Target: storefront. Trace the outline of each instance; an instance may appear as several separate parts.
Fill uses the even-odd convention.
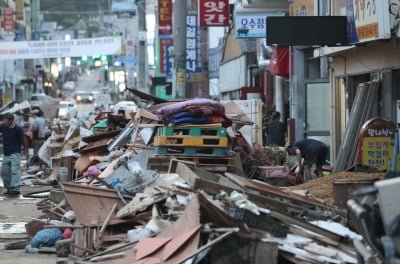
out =
[[[348,119],[359,84],[374,80],[379,80],[381,85],[373,110],[372,116],[380,116],[396,122],[396,100],[400,99],[399,84],[400,86],[400,46],[397,39],[372,42],[363,46],[352,47],[342,51],[327,55],[329,58],[329,67],[331,75],[331,101],[332,109],[331,132],[332,136],[331,140],[332,152],[336,154],[343,136]]]

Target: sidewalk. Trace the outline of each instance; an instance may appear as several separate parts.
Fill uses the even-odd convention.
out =
[[[56,255],[34,254],[28,254],[23,250],[4,250],[4,245],[7,243],[17,241],[22,238],[26,237],[24,224],[28,222],[33,218],[40,216],[42,213],[36,209],[36,202],[41,199],[29,199],[21,197],[17,198],[8,198],[3,195],[5,191],[4,187],[0,187],[0,259],[2,264],[54,264],[56,260]],[[49,188],[48,186],[23,186],[20,193],[24,194]],[[0,178],[0,186],[2,186],[2,182]]]

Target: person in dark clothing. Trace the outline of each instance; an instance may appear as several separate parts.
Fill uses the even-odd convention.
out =
[[[289,155],[296,155],[298,159],[298,163],[300,168],[300,171],[304,171],[305,176],[307,181],[312,179],[311,174],[311,166],[316,163],[316,170],[318,178],[323,176],[322,167],[324,164],[328,153],[328,149],[327,145],[322,142],[312,139],[305,139],[294,142],[296,143],[290,144],[290,143],[286,146],[288,151]]]
[[[267,137],[266,138],[266,145],[269,146],[274,145],[281,146],[281,147],[285,146],[286,131],[286,127],[284,123],[279,121],[281,116],[279,112],[275,111],[272,115],[272,120],[267,123],[266,128]]]
[[[11,113],[6,113],[3,118],[3,122],[0,126],[0,133],[2,133],[4,154],[2,166],[1,175],[3,180],[4,186],[7,190],[5,194],[7,195],[16,196],[20,194],[20,180],[21,158],[21,153],[22,147],[24,145],[25,157],[28,161],[29,157],[29,150],[28,143],[22,128],[18,126],[14,123],[14,117]]]

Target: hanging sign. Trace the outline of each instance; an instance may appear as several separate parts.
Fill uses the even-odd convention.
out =
[[[4,31],[9,32],[15,31],[14,30],[14,13],[12,8],[4,8],[3,11],[3,27]]]
[[[229,0],[199,0],[199,20],[200,26],[208,27],[215,26],[229,26]]]
[[[172,0],[158,0],[158,34],[161,35],[172,35],[173,31],[172,22],[172,13],[173,15],[172,6]]]

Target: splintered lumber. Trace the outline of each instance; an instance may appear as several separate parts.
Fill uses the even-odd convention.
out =
[[[76,244],[71,244],[71,246],[79,249],[83,251],[91,254],[95,254],[96,252],[96,251],[80,246]]]
[[[245,188],[251,189],[256,191],[263,195],[268,196],[274,196],[286,199],[298,204],[305,204],[313,206],[328,207],[325,205],[323,205],[318,201],[289,192],[285,192],[279,188],[274,186],[269,185],[262,182],[250,180],[239,176],[232,173],[225,173],[225,176],[231,180],[235,183]]]
[[[119,258],[121,258],[125,256],[125,252],[118,252],[120,253],[116,253],[100,256],[91,258],[90,261],[93,262],[97,262],[101,261],[114,259]]]
[[[111,209],[100,230],[99,237],[101,237],[101,236],[105,230],[108,224],[118,205],[118,203],[115,203]]]
[[[315,243],[312,243],[304,247],[304,251],[305,250],[311,253],[323,256],[325,256],[329,258],[337,258],[339,252],[336,250],[321,246]]]
[[[261,207],[268,205],[268,209],[287,214],[291,213],[292,214],[296,212],[299,214],[307,214],[307,216],[313,219],[326,219],[319,212],[310,208],[292,203],[285,202],[276,197],[269,197],[259,194],[254,194],[254,191],[245,189],[231,182],[229,184],[225,184],[229,179],[198,169],[193,170],[184,164],[178,162],[177,173],[191,186],[193,190],[204,190],[206,193],[214,195],[220,193],[220,191],[225,191],[229,193],[236,191],[245,193],[251,201]]]

